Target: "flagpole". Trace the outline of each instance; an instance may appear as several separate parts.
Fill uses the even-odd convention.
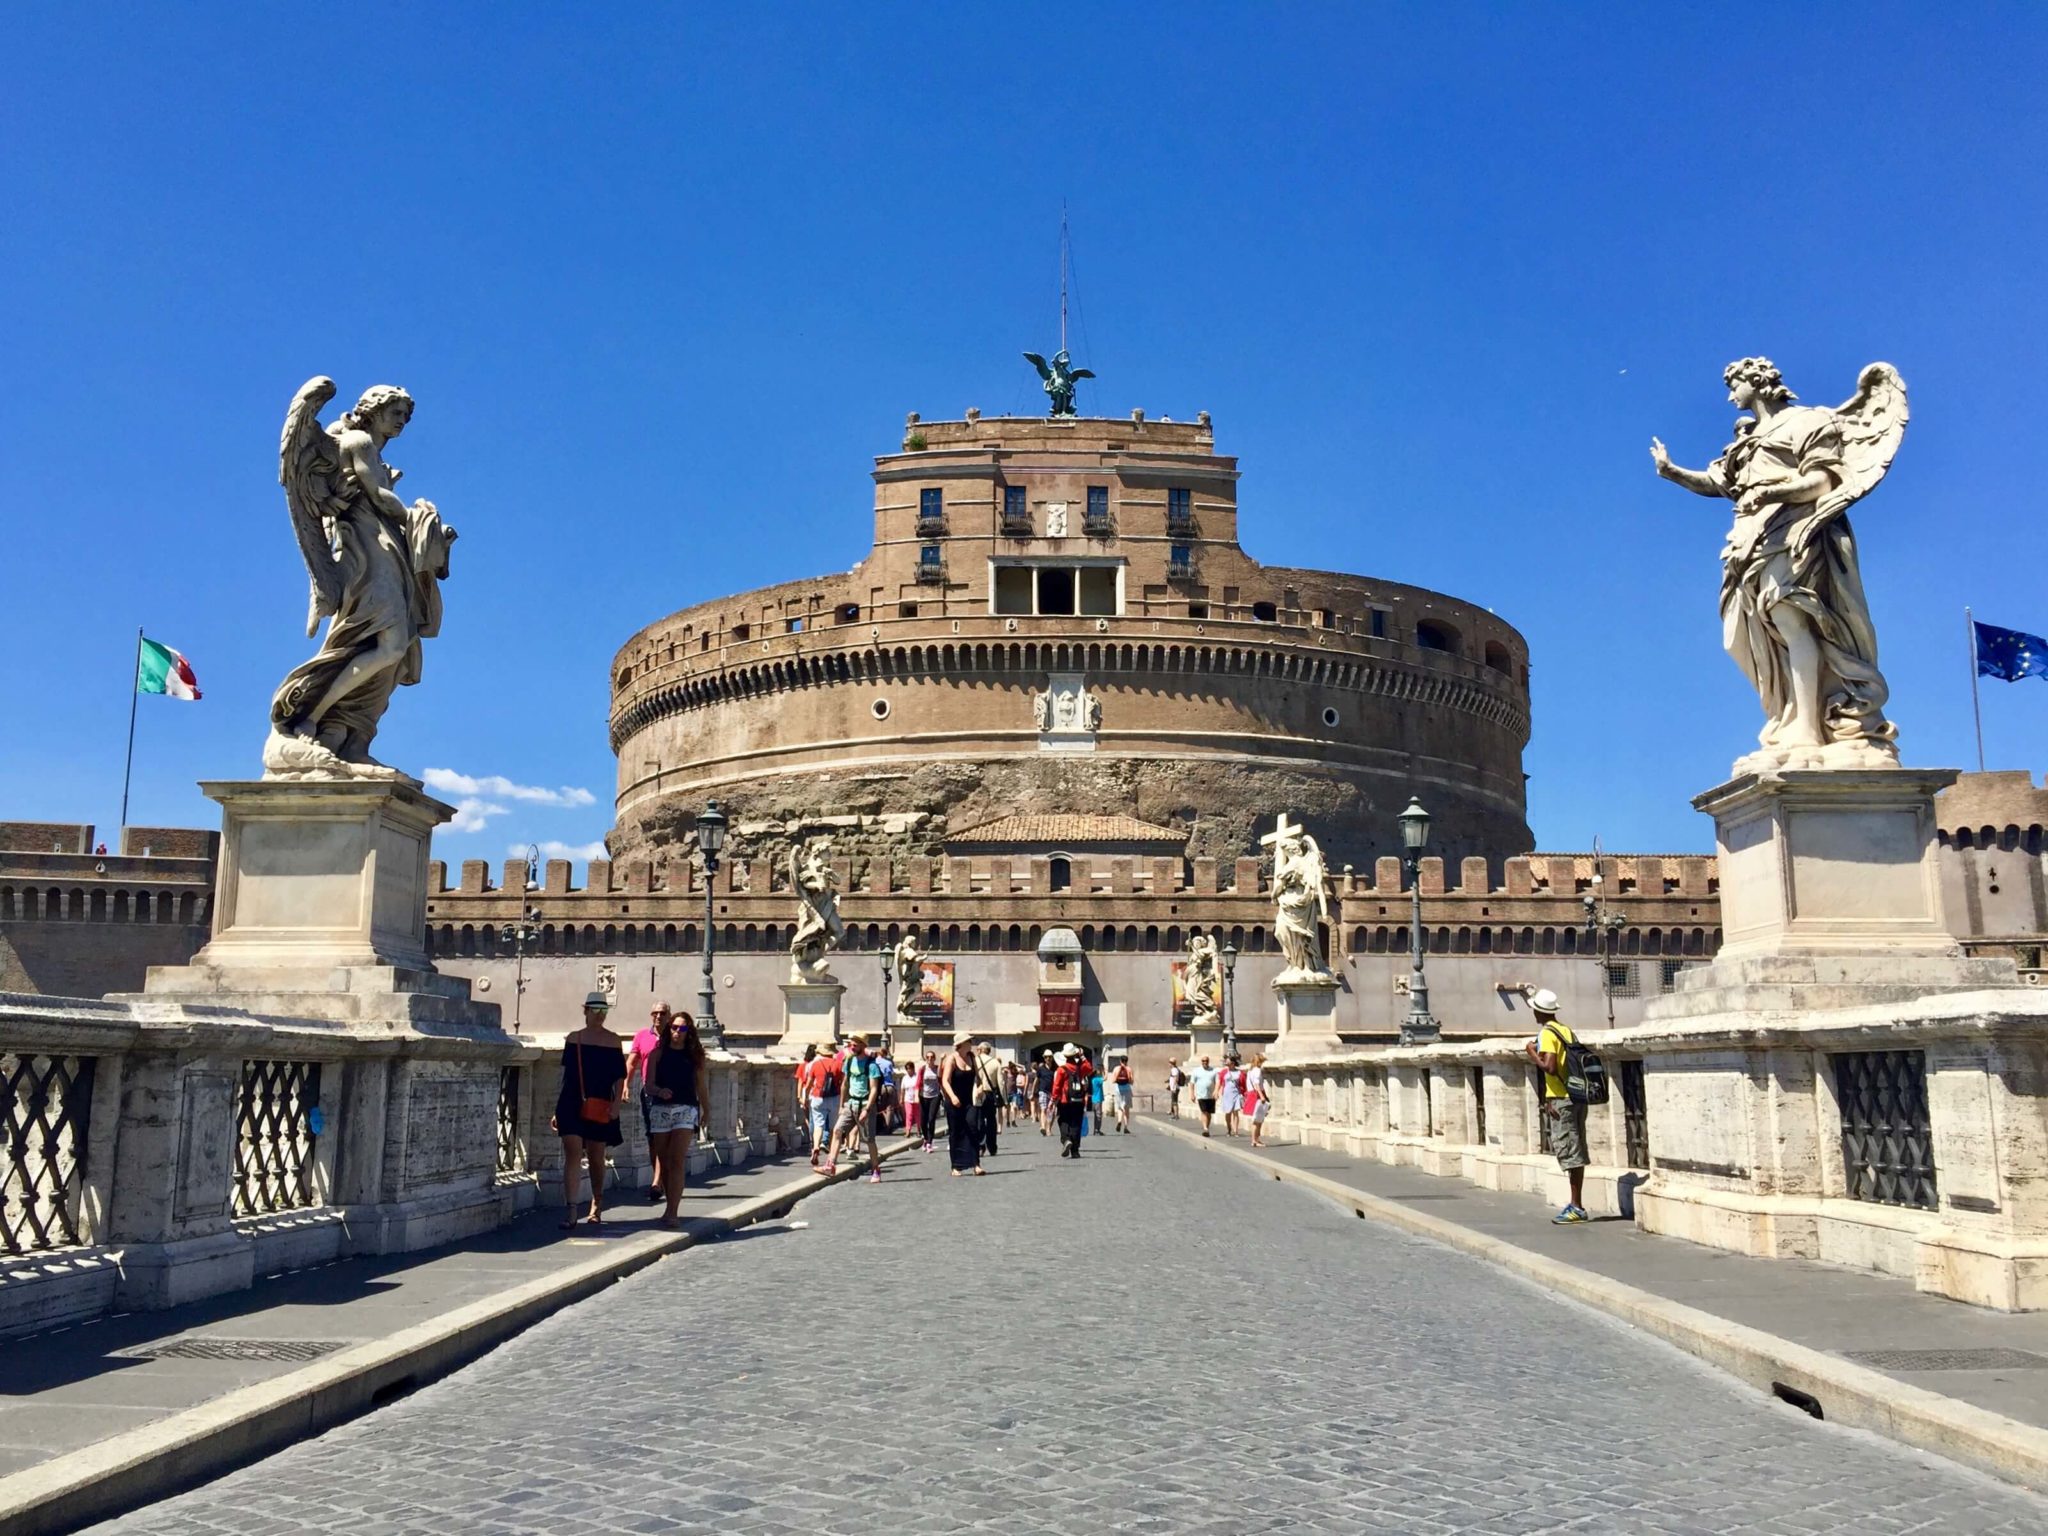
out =
[[[1982,729],[1977,640],[1973,616],[1970,608],[1966,606],[1965,613],[1970,655],[1970,668],[1977,751],[1980,773],[1985,772],[1985,760]]]
[[[139,696],[139,669],[143,631],[139,626],[137,634],[135,654],[129,677],[129,686],[131,705],[121,810],[120,827],[125,830],[127,822],[135,729],[137,700]]]

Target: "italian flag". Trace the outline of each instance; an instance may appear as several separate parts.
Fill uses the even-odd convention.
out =
[[[137,693],[165,695],[185,700],[197,700],[202,696],[193,670],[181,652],[143,637],[139,643]]]

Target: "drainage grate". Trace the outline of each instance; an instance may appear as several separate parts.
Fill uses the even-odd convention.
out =
[[[2004,1348],[1985,1349],[1844,1351],[1846,1359],[1881,1370],[1902,1371],[1950,1371],[2036,1369],[2048,1368],[2048,1356],[2023,1350]]]
[[[131,1358],[178,1358],[227,1361],[268,1362],[297,1362],[310,1361],[347,1347],[344,1343],[336,1341],[257,1339],[214,1337],[186,1337],[122,1352]]]

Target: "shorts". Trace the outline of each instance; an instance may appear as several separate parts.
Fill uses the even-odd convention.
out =
[[[838,1099],[836,1095],[829,1097],[809,1097],[808,1102],[808,1120],[813,1146],[822,1148],[831,1133],[837,1116]]]
[[[1586,1108],[1566,1098],[1546,1098],[1543,1102],[1543,1116],[1551,1150],[1562,1170],[1580,1169],[1589,1165],[1585,1134]]]
[[[1115,1091],[1117,1103],[1122,1108],[1127,1109],[1132,1105],[1133,1090],[1131,1085],[1127,1084],[1116,1085]]]
[[[1203,1115],[1214,1115],[1217,1101],[1213,1098],[1196,1099],[1197,1107]]]
[[[863,1137],[869,1133],[866,1118],[863,1113],[866,1107],[867,1100],[850,1098],[843,1101],[834,1126],[834,1134],[843,1136],[853,1132],[860,1126]]]
[[[1036,1102],[1038,1110],[1043,1113],[1051,1107],[1050,1092],[1042,1091],[1036,1095]]]
[[[647,1107],[649,1135],[659,1135],[674,1131],[695,1131],[700,1125],[700,1108],[694,1105],[654,1102],[648,1102]]]

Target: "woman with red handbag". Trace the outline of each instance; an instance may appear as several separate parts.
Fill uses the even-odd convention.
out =
[[[618,1116],[627,1081],[624,1041],[607,1026],[610,999],[601,991],[591,991],[584,1000],[583,1027],[565,1038],[561,1069],[561,1084],[552,1125],[562,1139],[565,1216],[560,1229],[571,1230],[578,1224],[575,1210],[579,1165],[587,1165],[590,1195],[588,1223],[601,1226],[608,1147],[620,1145],[623,1135]]]

